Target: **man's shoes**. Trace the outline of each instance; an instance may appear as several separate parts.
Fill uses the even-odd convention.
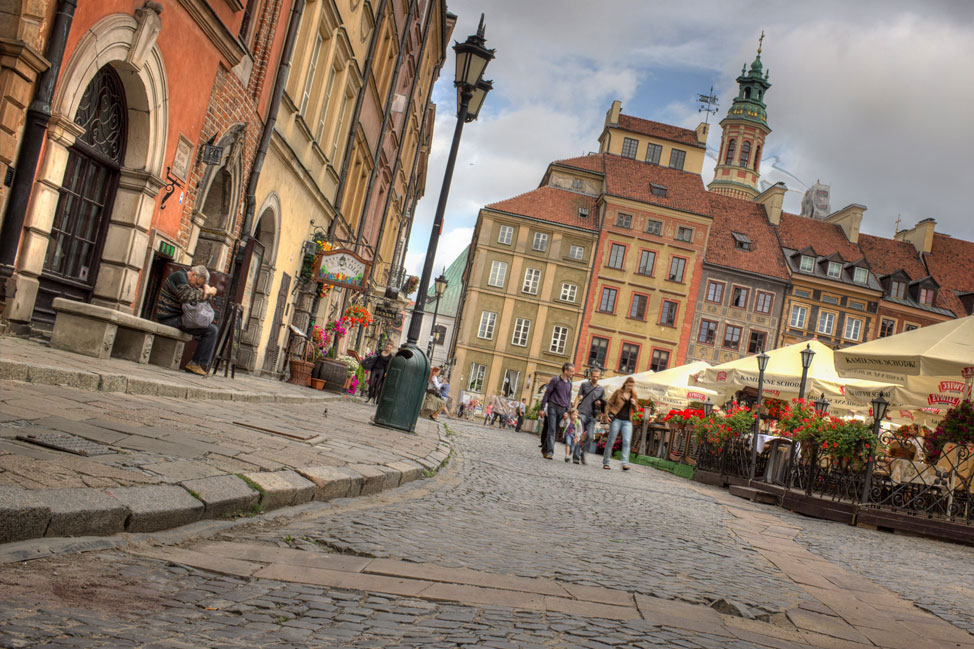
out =
[[[186,364],[184,369],[189,372],[205,377],[208,373],[197,363],[193,361]]]
[[[586,463],[585,457],[583,454],[581,457],[581,464],[585,465]]]
[[[543,455],[544,459],[551,460],[553,459],[553,454],[545,454]]]
[[[566,456],[564,459],[564,460],[566,463],[570,461],[570,458]]]
[[[574,464],[578,464],[581,462],[577,459],[574,459],[573,462]]]

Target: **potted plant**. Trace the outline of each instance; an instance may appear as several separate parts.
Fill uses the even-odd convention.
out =
[[[339,339],[348,333],[348,324],[343,317],[327,323],[322,329],[322,334],[325,341],[324,348],[327,348],[327,352],[320,360],[320,366],[318,377],[325,382],[324,389],[337,392],[343,392],[346,388],[348,367],[345,362],[336,358]]]
[[[962,401],[947,412],[944,418],[933,432],[924,437],[924,446],[929,463],[935,463],[940,458],[948,444],[961,446],[974,445],[974,406],[970,399]]]

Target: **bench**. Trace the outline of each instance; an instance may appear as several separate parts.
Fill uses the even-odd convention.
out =
[[[53,305],[56,315],[51,342],[52,347],[97,358],[119,358],[143,364],[147,363],[171,369],[179,369],[185,343],[191,341],[193,337],[178,329],[109,308],[62,298],[54,298]]]

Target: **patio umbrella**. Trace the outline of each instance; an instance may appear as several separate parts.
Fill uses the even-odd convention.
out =
[[[637,376],[636,385],[637,392],[641,395],[645,393],[657,401],[674,406],[683,406],[695,401],[705,401],[708,397],[713,398],[717,396],[716,391],[697,385],[696,376],[709,367],[709,364],[703,361],[698,361],[667,369],[643,378]]]

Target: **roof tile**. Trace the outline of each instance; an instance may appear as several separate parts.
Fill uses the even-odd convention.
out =
[[[672,141],[699,148],[705,148],[705,145],[699,142],[696,131],[627,115],[619,114],[619,128],[648,136]]]
[[[634,160],[611,154],[603,154],[605,168],[607,193],[646,203],[706,216],[710,216],[709,194],[703,184],[701,177],[697,174]],[[665,196],[658,196],[651,192],[650,183],[664,186],[667,190]]]
[[[974,292],[974,242],[954,238],[944,234],[934,233],[931,254],[923,256],[930,273],[940,286],[939,294],[943,294],[949,309],[959,316],[963,316],[967,312],[955,293]]]
[[[787,280],[789,275],[778,239],[762,205],[749,201],[713,193],[709,193],[713,219],[707,246],[705,261],[724,267],[747,271],[770,277]],[[733,233],[745,234],[751,242],[751,250],[738,249]]]
[[[781,244],[785,247],[800,251],[810,245],[818,256],[826,257],[838,253],[845,262],[852,262],[862,260],[864,255],[857,245],[849,241],[841,227],[835,224],[824,221],[782,212],[778,230]]]
[[[544,186],[539,188],[500,202],[489,204],[485,208],[529,217],[553,223],[575,227],[597,232],[595,213],[595,197],[590,196],[549,186]],[[586,217],[579,216],[579,208],[588,208],[590,216]]]

